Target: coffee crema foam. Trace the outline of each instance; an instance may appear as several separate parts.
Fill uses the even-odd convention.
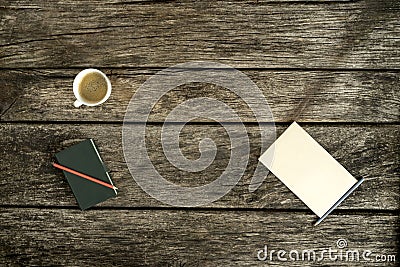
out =
[[[79,85],[79,89],[78,91],[80,96],[82,97],[83,101],[90,103],[96,103],[100,101],[106,96],[107,92],[107,82],[106,80],[101,74],[97,73],[89,73],[83,77]]]

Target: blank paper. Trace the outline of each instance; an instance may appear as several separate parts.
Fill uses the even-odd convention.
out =
[[[357,180],[300,126],[295,121],[287,129],[261,157],[259,160],[298,197],[316,214],[321,217],[348,191],[357,183]]]

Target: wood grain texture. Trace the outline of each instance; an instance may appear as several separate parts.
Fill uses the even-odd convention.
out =
[[[397,238],[398,216],[381,214],[331,215],[328,220],[318,227],[311,226],[315,216],[303,213],[289,212],[204,211],[163,211],[93,210],[84,212],[71,210],[23,209],[18,210],[1,208],[1,221],[3,229],[0,233],[0,253],[3,263],[26,266],[39,265],[98,266],[251,266],[269,264],[276,266],[314,266],[322,264],[326,266],[397,266],[395,262],[375,262],[376,255],[396,255],[399,242]],[[300,251],[314,249],[319,256],[322,250],[331,248],[337,250],[336,242],[340,238],[345,238],[349,246],[341,251],[358,250],[361,255],[365,250],[373,251],[370,263],[361,258],[360,262],[340,260],[331,261],[326,252],[323,261],[278,261],[276,253],[279,249]],[[266,246],[275,253],[272,261],[260,262],[257,258],[257,252]]]
[[[136,183],[129,172],[123,154],[121,140],[121,125],[112,125],[30,124],[1,124],[0,150],[1,190],[0,205],[76,206],[76,202],[62,172],[50,166],[55,153],[86,138],[93,138],[97,143],[103,158],[110,169],[114,181],[119,190],[118,196],[101,204],[110,207],[165,207],[166,205],[147,195]],[[400,184],[399,175],[399,155],[398,151],[399,129],[398,125],[356,126],[303,125],[305,129],[345,167],[359,180],[362,176],[366,180],[347,200],[340,205],[338,209],[356,209],[399,210],[399,195]],[[146,140],[150,158],[159,173],[172,182],[185,186],[198,186],[211,182],[221,175],[230,160],[230,141],[224,129],[217,125],[187,125],[180,134],[183,154],[191,160],[199,158],[198,143],[205,137],[211,138],[218,145],[218,152],[214,161],[206,170],[194,173],[179,170],[168,162],[163,153],[160,141],[161,125],[147,126],[147,136]],[[253,193],[249,193],[248,188],[260,154],[260,138],[257,126],[247,126],[250,143],[250,159],[244,175],[237,185],[224,197],[208,206],[218,208],[292,209],[306,209],[305,205],[296,197],[273,175],[269,174],[261,187]],[[288,126],[279,126],[277,130],[278,137]]]
[[[260,89],[269,103],[275,121],[280,122],[296,121],[327,122],[400,122],[400,72],[394,71],[373,72],[369,71],[257,71],[245,70],[244,72]],[[0,89],[3,93],[0,97],[0,120],[5,121],[118,121],[122,121],[124,117],[128,103],[140,86],[161,69],[102,69],[110,77],[113,89],[110,99],[99,107],[85,107],[77,109],[73,107],[74,96],[72,90],[72,81],[79,70],[64,69],[56,70],[52,69],[32,70],[0,70]],[[153,122],[162,122],[173,108],[187,99],[207,96],[222,101],[235,110],[242,121],[247,122],[253,122],[257,120],[245,101],[227,89],[207,84],[187,85],[176,88],[165,95],[161,99],[154,107],[148,121]],[[253,93],[248,91],[249,97]]]
[[[400,2],[396,0],[330,0],[160,1],[142,0],[78,1],[1,0],[0,8],[0,266],[187,266],[399,266],[400,190]],[[182,129],[180,143],[184,155],[191,159],[199,157],[198,144],[205,137],[211,138],[218,146],[217,158],[205,171],[191,174],[177,169],[167,161],[160,143],[161,123],[175,106],[190,98],[209,96],[227,103],[246,124],[251,146],[249,163],[241,180],[226,196],[205,207],[182,209],[168,206],[147,195],[133,179],[126,166],[121,143],[122,121],[129,101],[142,83],[162,68],[193,60],[207,60],[228,64],[241,70],[257,84],[269,102],[275,119],[278,137],[293,119],[304,123],[299,123],[358,179],[362,177],[367,180],[316,228],[311,225],[318,218],[273,175],[269,174],[260,188],[249,194],[248,187],[260,155],[260,136],[254,115],[242,100],[225,89],[210,85],[183,85],[168,93],[156,104],[150,117],[146,140],[150,157],[157,170],[170,181],[186,186],[198,186],[214,180],[225,170],[230,156],[230,142],[222,126],[200,119]],[[80,211],[63,174],[51,166],[55,153],[88,137],[94,138],[119,190],[118,196],[84,212]],[[109,75],[114,88],[111,97],[103,106],[73,109],[72,80],[85,67],[99,68]],[[372,261],[351,262],[325,259],[321,262],[299,261],[278,262],[277,250],[336,249],[338,238],[346,238],[349,249],[372,250]],[[274,261],[257,261],[257,252],[266,245],[275,252]],[[375,256],[396,255],[396,262],[377,262]]]
[[[326,4],[306,2],[294,3],[272,3],[261,1],[239,1],[222,3],[218,1],[158,1],[154,2],[140,1],[89,1],[7,1],[2,1],[0,12],[0,66],[4,68],[49,67],[165,67],[192,60],[210,60],[228,64],[235,67],[250,68],[378,68],[400,68],[400,53],[399,49],[400,37],[400,6],[397,0],[338,2]]]

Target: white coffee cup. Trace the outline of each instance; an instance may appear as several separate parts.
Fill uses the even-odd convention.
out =
[[[107,76],[102,72],[96,69],[89,68],[81,71],[75,78],[73,82],[73,91],[77,100],[73,103],[75,107],[80,107],[81,105],[94,106],[99,105],[103,103],[110,97],[112,88],[111,83]]]

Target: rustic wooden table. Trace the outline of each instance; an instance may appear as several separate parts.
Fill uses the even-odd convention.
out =
[[[1,172],[0,215],[0,265],[161,266],[252,266],[269,264],[279,266],[311,266],[317,264],[328,266],[399,266],[399,150],[400,4],[399,0],[371,1],[324,0],[296,1],[277,0],[220,2],[216,1],[78,1],[0,0],[0,115]],[[225,89],[204,85],[181,86],[170,92],[156,105],[149,119],[147,141],[151,157],[158,170],[171,181],[187,185],[199,185],[213,180],[221,174],[229,159],[229,142],[222,127],[210,121],[193,121],[186,126],[182,134],[182,146],[195,158],[199,140],[206,136],[212,138],[220,147],[216,160],[208,170],[200,174],[179,172],[165,159],[159,142],[162,123],[172,107],[187,99],[202,96],[214,97],[235,108],[248,129],[251,145],[251,155],[247,170],[237,186],[223,198],[207,206],[196,208],[176,208],[163,204],[146,194],[132,179],[123,156],[121,140],[122,121],[129,101],[140,85],[159,70],[180,63],[194,60],[207,60],[228,64],[244,72],[257,84],[269,101],[275,119],[278,136],[295,119],[358,179],[363,177],[367,180],[318,227],[311,226],[317,217],[271,173],[257,191],[249,194],[248,187],[260,153],[260,138],[254,116],[239,98]],[[50,165],[55,153],[90,136],[95,139],[117,185],[120,189],[118,196],[84,212],[80,211],[63,174]],[[73,108],[72,80],[79,71],[88,67],[100,68],[110,77],[114,91],[106,103],[97,107]],[[341,238],[347,240],[346,250],[372,251],[369,262],[360,257],[360,262],[340,260],[333,261],[327,256],[319,263],[306,260],[282,261],[276,255],[261,262],[256,254],[262,249],[291,251],[338,249],[337,241]]]

